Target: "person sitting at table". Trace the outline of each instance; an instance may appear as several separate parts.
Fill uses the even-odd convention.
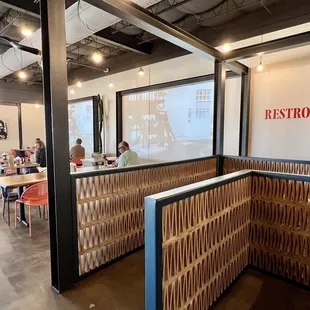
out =
[[[121,154],[118,161],[118,164],[115,164],[115,166],[120,167],[118,168],[132,166],[140,164],[139,163],[139,159],[138,154],[134,151],[131,150],[129,144],[125,141],[119,142],[118,149]]]
[[[71,148],[70,155],[71,160],[73,160],[77,158],[85,158],[85,148],[81,145],[82,143],[82,139],[78,138],[76,141],[76,145],[75,146]]]
[[[36,161],[40,166],[41,167],[46,167],[46,154],[45,147],[44,143],[40,140],[41,141],[36,142],[35,146],[37,153]]]

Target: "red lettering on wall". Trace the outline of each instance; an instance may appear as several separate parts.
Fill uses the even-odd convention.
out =
[[[285,118],[285,111],[288,109],[280,109],[280,117],[278,118],[283,119]]]
[[[297,119],[301,118],[300,112],[301,114],[301,109],[299,108],[294,108],[294,116],[293,117],[294,119],[299,118]]]
[[[287,109],[288,113],[288,117],[286,118],[290,119],[291,117],[291,112],[292,108],[289,108]]]
[[[303,118],[308,118],[310,115],[310,108],[308,107],[304,107],[306,108],[303,108],[301,113]]]
[[[268,109],[269,110],[265,110],[265,119],[271,119],[271,113],[272,111]]]
[[[291,108],[271,109],[266,109],[265,112],[265,118],[266,120],[273,119],[291,119],[310,118],[310,107],[305,107],[303,108]]]
[[[278,119],[278,115],[279,109],[273,109],[273,119]]]

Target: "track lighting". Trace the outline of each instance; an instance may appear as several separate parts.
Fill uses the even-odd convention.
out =
[[[138,72],[139,75],[142,76],[143,76],[145,72],[144,72],[143,68],[140,68]]]

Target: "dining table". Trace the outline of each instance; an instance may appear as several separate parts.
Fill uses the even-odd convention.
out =
[[[30,186],[40,182],[47,181],[47,174],[44,170],[44,172],[21,175],[12,175],[8,176],[0,177],[0,187],[5,191],[9,190],[10,189],[18,189],[18,197],[20,198],[24,190],[25,185],[26,186]],[[28,227],[29,226],[25,216],[25,212],[24,205],[20,204],[18,220]]]
[[[15,165],[10,165],[2,163],[0,165],[1,166],[0,169],[4,171],[9,170],[16,169],[16,174],[19,175],[21,174],[22,169],[27,168],[36,168],[40,167],[40,165],[36,163],[28,162],[30,163],[18,164],[20,165],[13,164]]]

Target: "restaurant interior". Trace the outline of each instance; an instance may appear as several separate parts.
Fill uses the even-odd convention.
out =
[[[220,310],[293,310],[310,309],[310,145],[308,141],[310,114],[310,43],[310,2],[305,0],[123,0],[0,0],[0,310],[41,309],[80,310],[84,309],[135,310],[215,309]]]

